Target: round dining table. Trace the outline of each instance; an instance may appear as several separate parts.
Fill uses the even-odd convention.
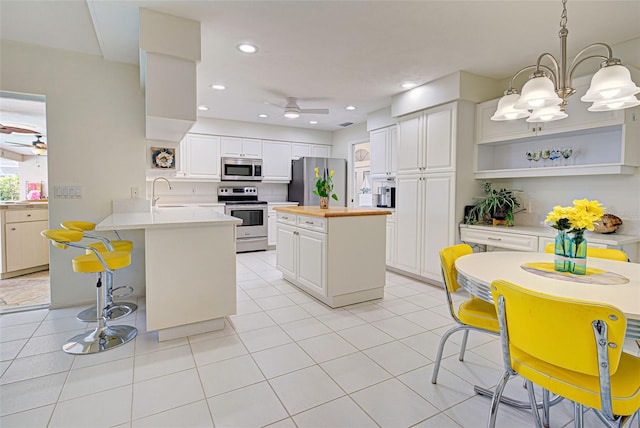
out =
[[[471,294],[493,304],[489,285],[495,280],[502,279],[533,291],[556,296],[606,304],[616,307],[624,313],[627,319],[626,337],[630,339],[640,339],[640,264],[596,258],[587,258],[587,275],[578,275],[553,271],[554,254],[529,252],[496,251],[470,254],[458,258],[455,263],[459,284]]]

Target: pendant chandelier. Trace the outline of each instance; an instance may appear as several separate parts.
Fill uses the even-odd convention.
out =
[[[592,78],[590,86],[585,95],[581,97],[581,101],[594,103],[587,109],[592,112],[616,110],[638,106],[640,102],[635,96],[640,90],[631,79],[630,71],[621,64],[621,60],[613,57],[611,46],[603,43],[594,43],[582,49],[568,66],[566,48],[568,31],[566,27],[567,21],[566,0],[562,0],[563,9],[561,15],[559,37],[561,41],[561,54],[559,62],[551,53],[544,53],[539,56],[535,65],[525,67],[517,72],[511,79],[509,87],[499,102],[497,109],[490,120],[499,121],[527,118],[527,122],[542,122],[560,120],[568,116],[565,110],[568,97],[575,93],[572,83],[574,70],[585,61],[591,59],[602,60],[600,68]],[[523,73],[534,70],[520,92],[514,88],[514,80]],[[606,50],[607,55],[585,55],[585,53],[597,48]],[[540,64],[545,57],[552,63],[551,67]]]

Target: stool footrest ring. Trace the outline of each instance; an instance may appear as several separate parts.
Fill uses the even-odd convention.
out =
[[[121,286],[114,288],[111,290],[112,298],[123,298],[128,297],[132,295],[134,291],[133,287],[129,286]],[[127,290],[125,293],[121,294],[115,294],[116,290],[117,291],[122,289],[126,289]]]

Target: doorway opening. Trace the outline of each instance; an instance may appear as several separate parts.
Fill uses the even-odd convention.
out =
[[[50,303],[49,258],[49,242],[40,236],[40,231],[48,229],[48,179],[46,113],[45,96],[0,91],[0,313],[26,310],[47,307]]]
[[[358,207],[372,207],[372,185],[370,177],[370,142],[364,142],[358,143],[352,145],[352,152],[351,156],[353,160],[353,165],[352,196],[353,206]]]

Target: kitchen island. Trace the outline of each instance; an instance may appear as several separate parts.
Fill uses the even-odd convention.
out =
[[[146,321],[148,331],[157,330],[159,341],[224,329],[224,316],[236,314],[236,226],[241,220],[221,213],[211,207],[162,207],[140,212],[114,213],[96,226],[97,231],[143,229],[145,234]]]
[[[313,206],[302,206],[298,207],[274,207],[277,214],[277,267],[283,274],[283,278],[322,302],[333,308],[366,301],[383,297],[385,281],[386,215],[390,215],[391,211],[376,209],[337,207],[323,209]]]

